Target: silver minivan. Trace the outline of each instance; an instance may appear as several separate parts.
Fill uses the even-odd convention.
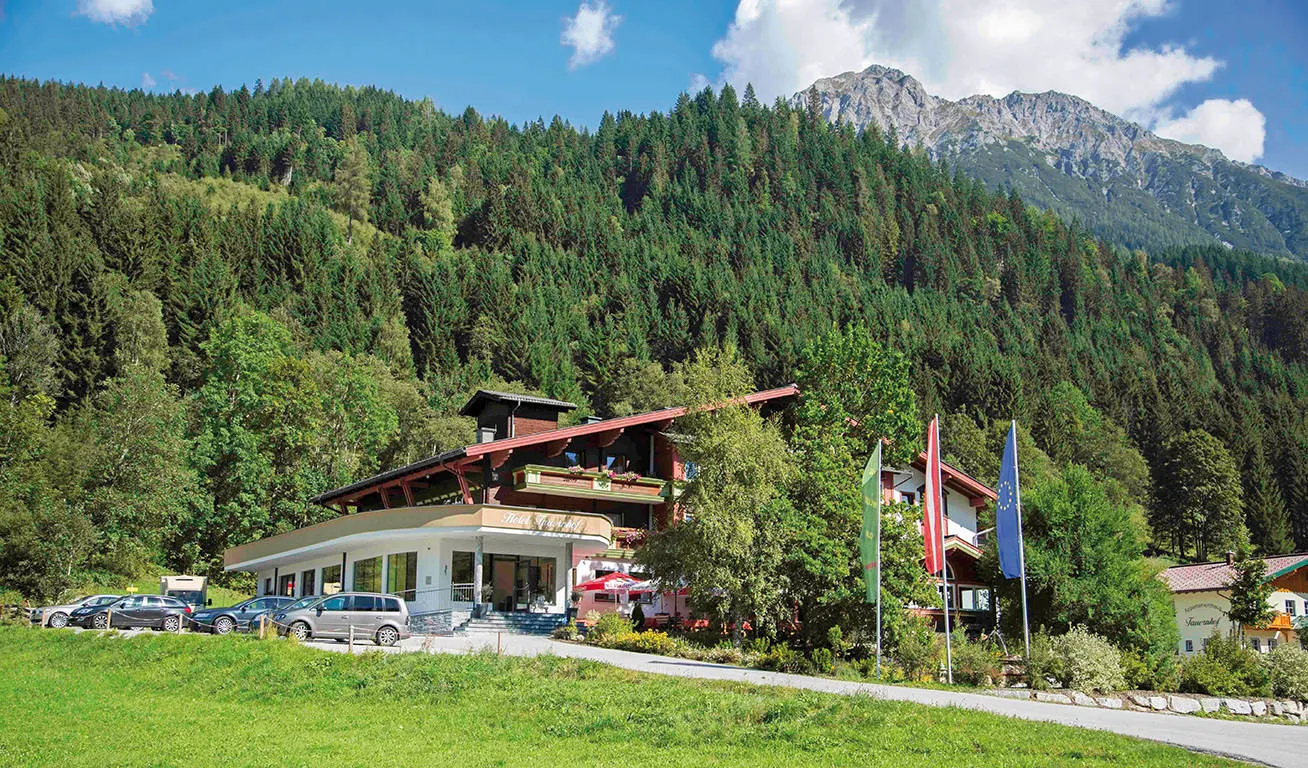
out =
[[[404,600],[398,596],[374,593],[344,592],[324,597],[306,606],[276,613],[272,617],[280,635],[292,635],[301,641],[315,638],[332,639],[369,639],[381,646],[390,646],[403,639],[410,637],[408,608]]]

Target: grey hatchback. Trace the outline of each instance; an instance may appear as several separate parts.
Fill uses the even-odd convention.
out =
[[[301,641],[313,638],[334,639],[346,639],[350,637],[373,640],[378,646],[392,646],[398,641],[410,637],[408,608],[404,600],[394,595],[349,592],[326,596],[320,600],[301,608],[275,613],[272,618],[280,635],[292,635]]]

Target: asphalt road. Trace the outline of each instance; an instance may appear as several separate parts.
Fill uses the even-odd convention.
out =
[[[1223,720],[1191,716],[1126,711],[1008,699],[971,693],[921,689],[754,670],[669,657],[620,651],[553,641],[547,638],[506,635],[498,637],[491,635],[407,640],[385,651],[463,653],[490,648],[511,655],[526,656],[544,654],[589,659],[636,671],[673,676],[790,687],[843,695],[860,695],[940,707],[958,707],[1028,720],[1058,723],[1168,743],[1196,751],[1282,768],[1303,768],[1308,765],[1308,726]],[[311,642],[312,646],[335,651],[348,650],[343,643]],[[361,642],[354,651],[378,650],[375,645]]]

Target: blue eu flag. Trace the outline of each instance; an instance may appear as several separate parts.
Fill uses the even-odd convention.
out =
[[[1022,576],[1023,564],[1019,477],[1017,461],[1017,440],[1015,422],[1011,427],[1005,445],[999,478],[996,514],[996,537],[1001,571],[1006,578],[1018,578]]]

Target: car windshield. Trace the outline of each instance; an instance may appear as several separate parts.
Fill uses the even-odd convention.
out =
[[[188,602],[197,603],[202,600],[202,593],[199,591],[175,590],[169,590],[166,596],[174,597]]]
[[[279,610],[287,612],[306,608],[322,599],[321,596],[312,596],[302,598],[282,608]]]
[[[85,604],[92,607],[97,607],[107,605],[115,602],[121,598],[114,596],[101,596],[90,600]]]

